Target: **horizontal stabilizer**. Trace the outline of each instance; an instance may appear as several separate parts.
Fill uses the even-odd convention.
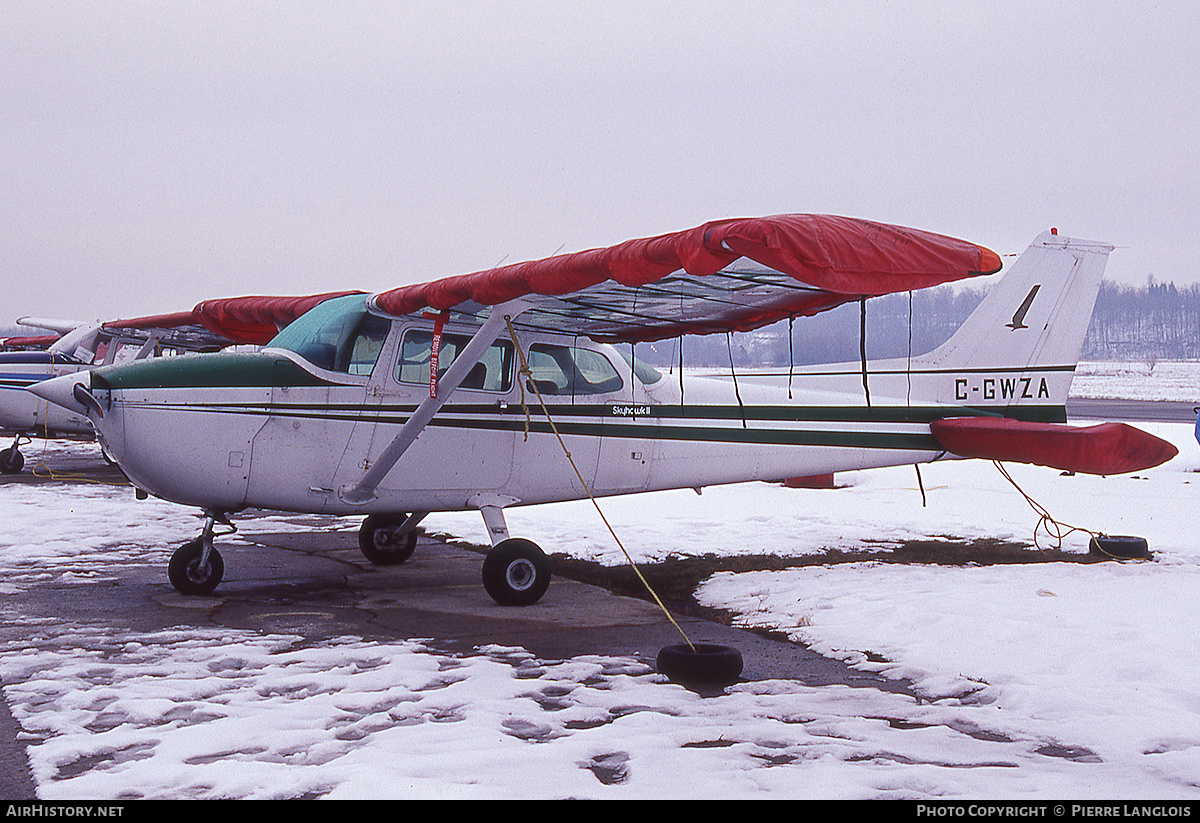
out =
[[[1042,423],[1003,418],[971,417],[936,420],[931,423],[931,432],[944,449],[957,456],[1034,464],[1069,471],[1100,475],[1120,474],[1148,469],[1166,462],[1178,454],[1178,450],[1170,443],[1127,424],[1114,422],[1082,427],[1052,423]]]

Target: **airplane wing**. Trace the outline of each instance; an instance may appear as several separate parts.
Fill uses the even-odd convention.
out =
[[[346,290],[313,295],[299,296],[250,296],[209,300],[200,303],[192,310],[192,315],[200,325],[218,334],[222,334],[240,343],[265,345],[284,327],[317,305],[329,299],[362,292]]]
[[[681,335],[750,330],[793,316],[811,315],[859,298],[923,288],[1000,270],[999,255],[969,242],[913,229],[839,216],[797,214],[715,221],[683,231],[398,288],[369,297],[372,309],[395,318],[427,311],[474,315],[483,325],[360,481],[341,490],[343,500],[364,502],[458,385],[481,351],[502,329],[503,318],[487,309],[517,301],[522,304],[512,323],[523,328],[584,335],[601,342],[643,342]]]
[[[341,291],[316,295],[294,296],[249,296],[213,299],[201,302],[189,311],[112,321],[102,324],[109,331],[125,331],[146,336],[157,332],[162,343],[197,351],[240,344],[263,345],[270,341],[280,330],[298,317],[325,300],[355,292]]]
[[[86,321],[76,321],[60,319],[24,316],[17,319],[17,324],[52,331],[59,335],[65,334],[81,326],[86,325]]]
[[[52,335],[24,336],[13,336],[0,338],[0,350],[10,351],[27,350],[43,350],[61,338],[57,333]]]
[[[483,308],[535,295],[536,306],[520,315],[520,326],[578,333],[606,342],[641,342],[691,334],[751,330],[789,317],[810,315],[865,297],[918,289],[1001,270],[999,255],[973,243],[923,231],[846,217],[796,214],[715,221],[684,231],[394,289],[372,296],[371,306],[387,315],[400,316],[422,311],[460,311],[479,315]]]
[[[642,342],[689,334],[751,330],[789,317],[810,315],[864,297],[919,289],[1001,270],[1001,259],[992,251],[968,242],[923,231],[850,218],[824,215],[784,215],[719,221],[680,232],[393,289],[370,297],[372,307],[393,317],[428,311],[483,315],[485,308],[521,298],[531,303],[513,322],[523,327],[585,335],[602,342]],[[961,456],[1025,462],[1100,474],[1121,473],[1158,465],[1174,456],[1173,446],[1142,431],[1118,423],[1084,428],[1001,419],[952,418],[933,422],[932,433],[947,451]],[[405,431],[357,487],[347,492],[347,499],[362,499],[416,434]],[[430,415],[439,400],[430,398]]]

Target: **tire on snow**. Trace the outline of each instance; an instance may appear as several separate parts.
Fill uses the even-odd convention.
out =
[[[1135,559],[1152,559],[1153,555],[1148,549],[1148,543],[1145,538],[1133,536],[1100,534],[1092,537],[1089,543],[1089,551],[1093,554],[1101,555],[1120,560]]]
[[[678,644],[664,647],[659,651],[656,662],[657,671],[672,681],[689,686],[723,686],[730,685],[738,680],[743,670],[743,658],[739,651],[731,647],[714,644]]]

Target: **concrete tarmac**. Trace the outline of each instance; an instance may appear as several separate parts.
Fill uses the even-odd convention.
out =
[[[678,630],[655,604],[556,576],[541,602],[516,609],[495,604],[482,587],[480,550],[422,536],[413,557],[400,566],[374,567],[361,554],[351,519],[309,517],[296,521],[316,525],[313,530],[252,533],[249,529],[216,542],[225,562],[225,579],[210,596],[179,595],[167,582],[166,569],[124,564],[104,581],[37,584],[11,596],[22,617],[135,632],[153,632],[166,627],[228,628],[268,633],[298,634],[314,642],[348,636],[383,642],[419,638],[449,653],[493,645],[523,648],[544,661],[586,655],[635,658],[651,666],[662,646],[688,641],[733,646],[744,655],[743,680],[791,679],[813,685],[837,683],[902,692],[906,686],[856,671],[799,646],[700,619],[673,614]],[[0,798],[35,799],[25,745],[7,706],[0,706]],[[15,627],[0,627],[0,641],[10,644],[21,642]],[[244,513],[236,521],[244,524],[252,517]],[[181,544],[194,535],[179,535]]]

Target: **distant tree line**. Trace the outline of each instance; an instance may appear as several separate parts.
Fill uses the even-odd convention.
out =
[[[752,332],[687,337],[682,341],[684,366],[729,367],[731,358],[736,367],[755,366],[777,366],[856,361],[860,358],[860,334],[864,309],[866,314],[865,349],[870,359],[888,358],[928,352],[945,341],[979,303],[986,292],[981,289],[943,287],[871,298],[864,305],[854,301],[811,317],[796,317],[793,322],[782,321]],[[638,356],[658,365],[677,364],[680,341],[675,339],[638,347]]]
[[[1200,284],[1178,287],[1173,283],[1157,283],[1151,276],[1141,288],[1103,281],[1084,346],[1083,358],[1097,360],[1200,360]]]
[[[1174,283],[1157,283],[1152,276],[1142,287],[1104,281],[1101,285],[1080,358],[1087,360],[1200,360],[1200,283],[1178,288]],[[789,326],[788,322],[777,323],[754,332],[684,338],[683,351],[685,365],[727,367],[732,356],[735,366],[767,366],[856,361],[860,356],[860,332],[863,307],[855,301],[814,317],[798,318]],[[937,288],[873,298],[866,302],[866,353],[872,360],[927,353],[945,341],[985,297],[985,288],[942,286]],[[637,355],[662,366],[678,362],[678,340],[670,340],[649,346],[639,346]]]

